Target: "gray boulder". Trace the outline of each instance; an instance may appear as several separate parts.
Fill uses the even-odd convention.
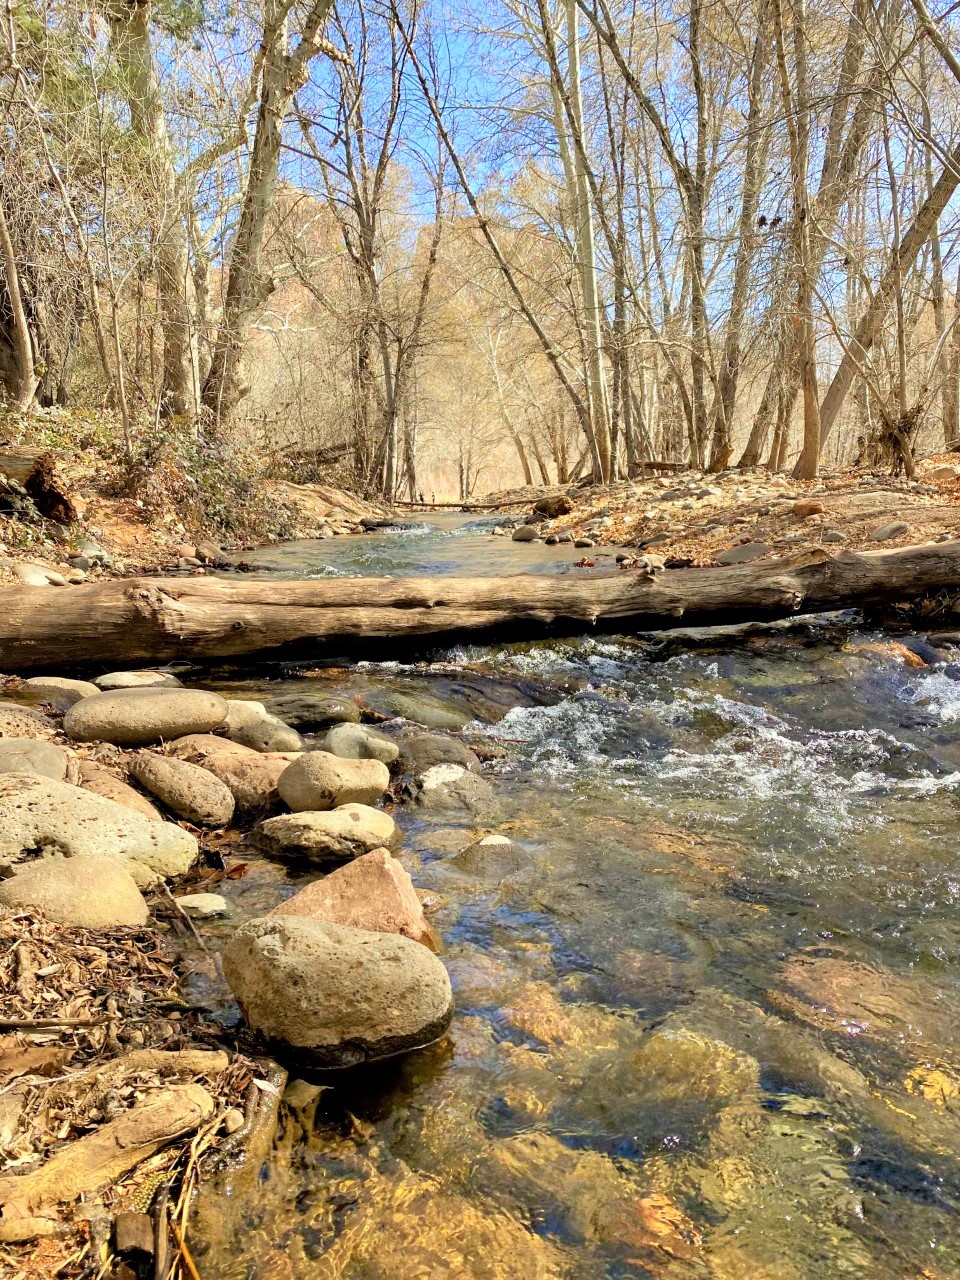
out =
[[[772,547],[768,544],[760,542],[751,542],[737,545],[715,554],[714,558],[718,564],[726,566],[749,563],[768,554],[772,551]]]
[[[224,723],[226,735],[229,740],[260,752],[302,751],[303,742],[298,732],[277,717],[269,713],[263,703],[230,698],[227,702],[227,715]]]
[[[32,773],[62,782],[66,776],[68,760],[66,753],[58,747],[50,743],[27,738],[0,738],[0,773]]]
[[[435,766],[441,764],[456,764],[473,772],[479,772],[481,763],[477,755],[466,745],[457,739],[437,734],[418,734],[404,739],[401,745],[402,771],[418,778]]]
[[[336,723],[357,723],[360,719],[360,708],[352,699],[335,695],[319,695],[300,693],[284,693],[270,699],[270,704],[274,712],[288,724],[305,731],[324,729]]]
[[[515,529],[512,535],[512,541],[519,542],[530,542],[539,540],[539,532],[537,526],[530,524],[524,524]]]
[[[868,535],[869,541],[884,541],[891,540],[909,533],[910,527],[908,523],[901,521],[893,521],[874,528]]]
[[[331,728],[320,742],[320,747],[324,751],[344,759],[368,759],[377,760],[386,765],[392,764],[400,756],[400,748],[391,738],[368,727],[357,724],[342,723]]]
[[[105,741],[119,745],[138,746],[177,738],[192,733],[205,733],[222,725],[227,713],[227,702],[218,695],[207,691],[157,687],[159,688],[119,689],[77,702],[65,714],[63,727],[67,735],[79,741]]]
[[[344,759],[324,751],[306,752],[288,766],[279,779],[278,788],[281,797],[293,812],[322,811],[352,803],[367,805],[377,802],[389,787],[390,777],[388,768],[381,761],[370,759]]]
[[[146,924],[149,915],[147,905],[132,875],[112,858],[88,856],[84,857],[44,857],[25,864],[10,878],[0,882],[0,904],[11,908],[41,910],[49,920],[68,925],[97,929],[121,926],[140,927]]]
[[[376,933],[305,917],[272,916],[248,922],[235,933],[223,952],[224,974],[250,1026],[280,1055],[295,1051],[298,1064],[305,1060],[322,1067],[347,1067],[428,1045],[444,1033],[452,1017],[452,991],[445,967],[425,946],[396,934]]]
[[[175,676],[167,672],[156,670],[135,670],[107,673],[95,679],[94,683],[100,690],[107,691],[128,688],[166,687],[178,688],[183,686]]]
[[[235,805],[233,794],[223,782],[207,769],[180,759],[161,756],[150,752],[139,752],[129,761],[129,772],[142,786],[180,817],[190,822],[204,826],[219,827],[228,824],[233,816]]]
[[[265,852],[274,856],[307,860],[315,862],[343,861],[382,847],[389,847],[395,839],[395,824],[389,814],[362,804],[350,804],[325,812],[304,812],[265,819],[253,832],[254,843]]]
[[[162,878],[183,875],[199,854],[197,841],[190,833],[171,823],[159,823],[113,801],[64,782],[58,782],[32,774],[0,774],[0,866],[14,866],[39,850],[70,856],[103,856],[125,865],[140,888],[151,887]]]

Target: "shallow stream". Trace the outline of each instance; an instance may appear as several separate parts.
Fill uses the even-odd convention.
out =
[[[911,668],[880,638],[841,618],[727,634],[606,638],[432,652],[416,664],[304,665],[196,673],[205,686],[260,699],[279,714],[304,716],[319,697],[349,696],[380,716],[416,716],[506,749],[492,770],[499,810],[483,823],[398,808],[403,863],[431,900],[458,1006],[450,1036],[430,1049],[332,1083],[293,1086],[265,1178],[239,1203],[207,1204],[197,1262],[205,1280],[385,1280],[676,1277],[769,1280],[946,1280],[960,1275],[960,671],[949,643],[919,646],[934,665]],[[418,529],[272,548],[249,560],[265,574],[573,572],[582,552],[490,538],[489,523],[453,517]],[[220,885],[240,914],[256,914],[303,885],[303,872],[251,858],[246,876]],[[230,1019],[234,1012],[200,971],[195,986]],[[514,842],[461,852],[491,830]]]

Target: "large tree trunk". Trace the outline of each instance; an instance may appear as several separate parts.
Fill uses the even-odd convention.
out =
[[[0,259],[3,263],[4,281],[12,316],[18,377],[12,398],[14,408],[25,411],[32,405],[40,381],[35,368],[34,345],[20,283],[20,276],[13,244],[1,199],[0,201]]]
[[[765,620],[871,604],[902,602],[952,587],[960,595],[960,541],[880,552],[831,554],[817,549],[794,558],[733,567],[666,571],[655,579],[630,570],[580,577],[519,575],[500,578],[335,579],[276,582],[210,578],[115,580],[67,589],[17,588],[0,590],[0,651],[8,672],[87,663],[110,664],[291,655],[389,653],[429,637],[430,643],[656,629]]]

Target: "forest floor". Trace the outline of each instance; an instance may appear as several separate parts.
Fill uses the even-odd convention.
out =
[[[825,474],[817,482],[801,482],[760,471],[713,474],[685,472],[611,485],[582,488],[561,486],[505,491],[483,500],[506,515],[530,512],[535,507],[562,512],[538,527],[541,539],[576,539],[602,547],[633,548],[658,554],[669,564],[705,566],[758,559],[821,546],[838,551],[909,545],[960,537],[960,460],[953,453],[920,462],[915,480],[859,470]]]

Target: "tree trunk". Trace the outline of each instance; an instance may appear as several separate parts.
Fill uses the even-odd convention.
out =
[[[584,577],[517,575],[503,578],[333,579],[278,582],[207,578],[114,580],[61,590],[46,588],[0,589],[0,646],[7,669],[16,672],[88,661],[103,664],[215,659],[278,653],[316,658],[321,652],[397,652],[398,644],[472,639],[631,631],[767,620],[831,610],[906,601],[956,587],[960,579],[960,541],[887,551],[833,556],[820,549],[793,558],[741,566],[666,571],[655,578],[629,570]]]
[[[18,374],[18,384],[13,393],[13,406],[19,410],[26,410],[32,405],[40,382],[35,365],[34,346],[20,283],[20,274],[2,200],[0,198],[0,256],[3,262],[6,289],[12,313]]]

